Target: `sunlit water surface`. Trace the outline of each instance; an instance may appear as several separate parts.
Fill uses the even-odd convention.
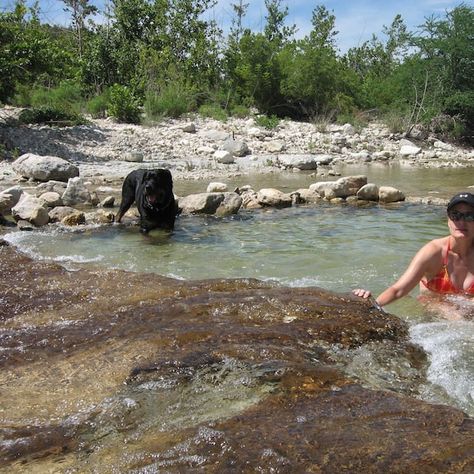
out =
[[[36,232],[12,232],[5,238],[31,256],[60,262],[71,268],[89,262],[102,266],[137,272],[150,272],[181,279],[250,277],[275,280],[290,286],[317,286],[340,292],[347,292],[356,287],[365,287],[377,294],[399,276],[420,246],[429,240],[447,234],[445,211],[441,208],[407,204],[361,208],[323,204],[318,206],[244,212],[229,218],[199,217],[179,217],[174,231],[171,235],[157,230],[144,237],[135,226],[114,225],[105,227],[70,230],[59,228]],[[410,296],[389,306],[389,310],[410,322],[412,339],[426,350],[430,357],[429,381],[433,384],[426,387],[425,399],[450,402],[474,416],[474,322],[470,318],[459,321],[446,320],[439,315],[427,314],[417,299],[417,289]],[[474,302],[463,299],[456,302],[473,315]]]

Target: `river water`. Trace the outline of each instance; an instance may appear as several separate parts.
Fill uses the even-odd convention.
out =
[[[347,292],[356,287],[367,287],[376,295],[400,275],[418,249],[430,239],[447,234],[447,228],[444,207],[403,203],[386,206],[353,207],[324,204],[276,210],[242,211],[236,216],[225,218],[182,216],[178,218],[175,230],[171,235],[156,230],[144,238],[134,226],[91,227],[74,231],[60,229],[26,233],[11,233],[6,238],[31,256],[55,260],[69,266],[90,262],[103,266],[137,272],[151,272],[179,279],[232,278],[249,277],[267,280],[276,280],[288,286],[316,286],[340,292]],[[430,353],[432,360],[430,379],[448,392],[456,404],[474,414],[474,323],[470,321],[425,321],[432,317],[417,300],[417,289],[410,296],[389,306],[390,311],[411,322],[413,339]],[[407,170],[402,168],[370,167],[342,169],[344,175],[366,173],[373,182],[389,182],[402,189],[417,190],[423,195],[440,188],[439,181],[443,180],[443,196],[450,195],[470,182],[469,172],[456,170]],[[315,178],[297,175],[272,175],[247,178],[256,187],[272,186],[293,189],[308,185]],[[175,187],[182,193],[202,190],[202,183],[177,183]],[[472,304],[461,300],[461,305]]]
[[[323,204],[275,210],[242,211],[236,216],[221,218],[194,216],[179,216],[173,234],[153,230],[148,236],[141,235],[136,226],[118,225],[73,229],[53,228],[32,232],[10,232],[3,237],[23,252],[35,258],[58,262],[70,269],[91,265],[140,273],[154,273],[180,280],[219,278],[253,278],[277,282],[290,287],[318,286],[328,290],[345,293],[356,287],[366,287],[376,295],[399,276],[420,246],[429,240],[447,234],[445,209],[441,207],[406,203],[361,207]],[[474,417],[474,303],[460,298],[451,300],[447,314],[429,310],[417,299],[418,291],[414,290],[411,295],[387,308],[409,324],[411,340],[423,347],[429,357],[428,382],[420,395],[427,401],[455,406]],[[411,194],[418,189],[420,196],[442,189],[441,197],[446,197],[474,182],[467,172],[434,170],[428,173],[429,180],[422,170],[406,172],[399,169],[390,171],[386,168],[348,168],[342,175],[369,173],[369,180],[382,184],[392,184]],[[309,185],[315,178],[297,174],[238,178],[231,185],[253,184],[257,188],[273,186],[283,190],[292,190]],[[175,183],[178,194],[202,191],[202,183]],[[457,306],[466,317],[458,317]]]

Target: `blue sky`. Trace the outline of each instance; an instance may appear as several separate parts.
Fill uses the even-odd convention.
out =
[[[404,19],[410,31],[415,31],[420,24],[424,23],[426,17],[433,15],[443,17],[447,11],[461,4],[462,0],[455,1],[435,0],[381,0],[377,1],[361,0],[334,0],[330,1],[282,0],[282,7],[288,6],[289,14],[286,22],[291,25],[296,24],[298,30],[297,37],[303,37],[310,31],[312,12],[317,5],[322,4],[336,15],[337,45],[342,52],[353,46],[358,46],[371,37],[373,33],[382,38],[382,29],[384,25],[389,26],[396,15],[400,13]],[[249,5],[243,25],[256,32],[262,31],[265,21],[266,12],[264,0],[243,0]],[[38,0],[43,14],[43,21],[53,23],[68,24],[68,20],[64,13],[63,2],[59,0]],[[233,14],[232,4],[239,0],[217,0],[217,5],[208,13],[225,32],[230,25]],[[0,10],[4,11],[14,5],[14,0],[0,0]],[[102,11],[112,0],[90,0]],[[463,2],[470,5],[470,0]],[[34,2],[27,0],[28,5]]]

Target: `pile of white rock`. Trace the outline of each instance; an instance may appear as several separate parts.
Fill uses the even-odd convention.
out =
[[[275,188],[266,188],[255,191],[252,187],[247,185],[238,188],[232,193],[227,193],[227,186],[223,183],[210,183],[206,193],[195,194],[179,199],[179,206],[183,208],[184,213],[209,213],[202,206],[194,205],[194,203],[202,202],[209,196],[226,196],[227,201],[231,201],[229,194],[233,194],[241,197],[241,206],[246,209],[258,209],[268,207],[282,208],[300,204],[311,204],[325,201],[335,204],[339,204],[345,202],[360,205],[375,202],[387,204],[406,200],[404,193],[398,189],[388,186],[378,186],[374,183],[368,183],[367,177],[363,175],[341,177],[335,181],[323,181],[312,184],[307,188],[299,189],[287,194]],[[238,199],[234,198],[233,202],[238,202]]]
[[[96,223],[110,223],[114,221],[114,215],[109,209],[115,205],[115,196],[108,194],[101,200],[98,196],[98,191],[113,191],[112,188],[90,190],[91,183],[80,177],[78,168],[67,161],[57,157],[41,157],[31,154],[24,154],[14,162],[13,168],[18,175],[29,180],[24,187],[17,185],[9,188],[0,193],[0,215],[11,214],[19,227],[23,229],[29,229],[52,223],[60,222],[65,225],[72,225]],[[267,207],[283,208],[295,205],[316,203],[322,201],[337,203],[347,202],[357,204],[371,202],[390,203],[404,200],[405,196],[400,190],[385,186],[380,187],[373,183],[368,183],[365,175],[342,177],[334,181],[323,181],[312,184],[306,189],[299,189],[289,193],[283,193],[277,189],[267,188],[256,191],[248,184],[229,192],[226,183],[211,182],[205,192],[176,198],[182,214],[202,214],[222,216],[238,213],[240,209],[259,209]],[[34,186],[30,185],[32,181],[41,182]]]

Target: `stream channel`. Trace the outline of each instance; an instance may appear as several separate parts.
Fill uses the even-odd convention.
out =
[[[214,279],[254,279],[291,288],[317,287],[344,294],[357,287],[369,288],[376,295],[400,275],[418,249],[429,240],[447,234],[445,206],[426,205],[404,202],[385,206],[375,204],[365,207],[324,203],[283,209],[242,210],[235,216],[222,218],[195,216],[179,216],[173,234],[153,230],[148,236],[141,235],[136,226],[117,225],[71,229],[52,227],[32,232],[8,232],[2,238],[36,261],[55,262],[72,271],[89,268],[159,275],[179,281]],[[461,308],[470,318],[448,318],[427,309],[417,298],[418,289],[386,309],[408,324],[410,341],[424,348],[428,358],[427,382],[417,394],[420,400],[457,407],[473,418],[474,409],[474,302],[460,298],[452,298],[452,304]],[[396,186],[408,195],[441,197],[446,198],[458,191],[474,184],[474,170],[452,170],[390,169],[382,166],[341,168],[342,175],[367,174],[370,182]],[[236,178],[228,187],[251,183],[256,188],[275,187],[285,192],[308,186],[316,179],[305,174],[283,174]],[[205,191],[205,183],[175,182],[175,192],[180,195]],[[363,369],[367,361],[362,354],[353,364],[354,373]],[[218,390],[228,390],[231,399],[235,381],[230,380]],[[234,378],[243,377],[244,367],[234,367]],[[231,415],[237,408],[224,405],[220,408]],[[97,378],[104,369],[103,363],[92,362],[97,365]],[[98,466],[105,466],[108,454],[106,450]],[[170,403],[191,403],[176,396]],[[255,393],[247,399],[261,399],[265,393]],[[86,399],[78,410],[89,410]],[[129,397],[122,403],[129,403],[132,411],[134,402]],[[169,418],[162,422],[169,425],[178,422]],[[74,402],[65,399],[60,403],[67,405]],[[166,381],[163,377],[161,389],[165,389]],[[77,472],[66,462],[71,471]]]

